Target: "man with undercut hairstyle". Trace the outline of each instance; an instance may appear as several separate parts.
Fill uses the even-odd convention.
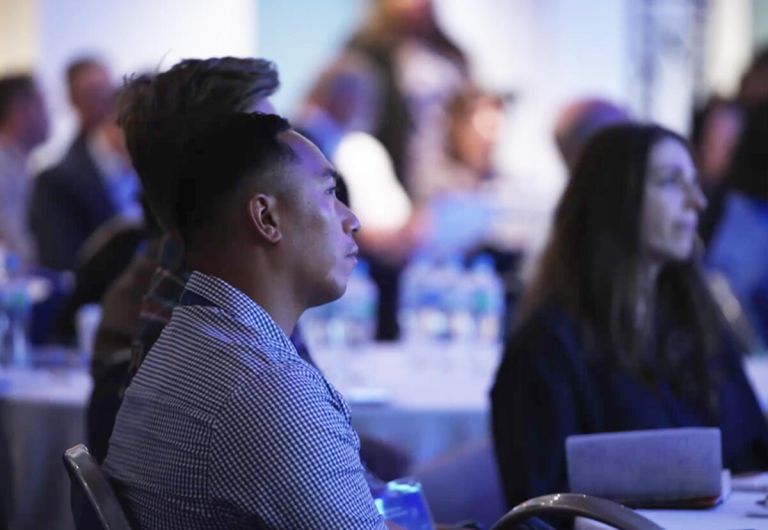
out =
[[[334,300],[343,294],[358,252],[353,236],[360,226],[356,217],[336,197],[336,172],[316,147],[274,115],[236,113],[209,119],[190,119],[173,148],[176,159],[165,190],[172,221],[184,239],[186,264],[192,272],[177,308],[129,387],[117,419],[105,465],[137,528],[328,528],[358,530],[387,528],[373,503],[358,454],[359,445],[345,401],[312,365],[301,359],[288,338],[304,309]],[[154,169],[151,156],[143,161],[146,172]]]
[[[188,276],[181,239],[172,209],[173,202],[165,198],[169,178],[178,172],[175,145],[190,128],[186,124],[203,122],[238,111],[273,111],[269,98],[279,87],[277,70],[272,63],[263,58],[219,58],[183,60],[165,73],[137,77],[122,95],[120,102],[120,121],[125,133],[127,144],[143,182],[146,201],[156,215],[145,215],[149,222],[156,217],[160,224],[150,223],[150,228],[155,234],[146,253],[138,257],[108,291],[103,300],[103,317],[95,342],[92,369],[95,385],[88,411],[89,445],[98,461],[105,459],[109,439],[128,378],[127,365],[133,351],[132,372],[135,372],[169,320],[173,309],[177,305]],[[384,480],[404,476],[410,460],[403,451],[387,443],[363,435],[361,457],[370,471]],[[311,358],[297,328],[290,337],[301,357],[311,363]],[[164,232],[165,240],[161,246],[160,237]]]

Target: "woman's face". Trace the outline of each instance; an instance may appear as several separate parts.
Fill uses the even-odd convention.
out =
[[[657,142],[650,151],[646,178],[644,188],[644,197],[641,215],[641,251],[644,256],[660,264],[687,259],[691,256],[696,235],[698,216],[707,203],[699,185],[697,171],[687,150],[677,139],[665,138]]]

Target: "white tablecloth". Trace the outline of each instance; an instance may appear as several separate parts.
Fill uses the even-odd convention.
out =
[[[709,510],[640,510],[641,514],[652,520],[667,530],[706,530],[745,529],[768,530],[768,510],[756,504],[758,500],[765,498],[765,494],[733,492],[724,503]],[[763,513],[765,518],[749,517],[749,513]]]
[[[351,405],[353,425],[359,432],[393,442],[408,451],[416,464],[423,463],[450,450],[487,438],[489,431],[488,394],[500,350],[500,345],[461,345],[449,343],[442,344],[406,345],[399,343],[383,343],[348,351],[333,350],[317,346],[313,348],[313,357],[326,376],[340,391]]]
[[[389,440],[407,450],[416,462],[412,473],[424,483],[424,491],[437,520],[446,521],[468,518],[490,525],[505,512],[490,439],[488,409],[488,394],[499,358],[500,346],[463,346],[452,344],[405,345],[399,344],[377,344],[365,349],[346,352],[315,346],[312,354],[329,379],[345,396],[351,405],[353,423],[359,432]],[[764,409],[768,412],[768,356],[747,359],[747,371]],[[720,530],[727,529],[768,528],[751,522],[747,525],[719,526]],[[739,506],[733,502],[715,512],[694,512],[700,516],[710,513],[728,513]]]
[[[409,451],[418,465],[449,450],[481,440],[489,434],[488,395],[499,359],[502,346],[446,343],[429,343],[420,345],[396,343],[378,343],[368,347],[345,351],[314,345],[312,349],[314,359],[328,378],[342,393],[351,405],[353,423],[359,432],[377,436],[395,442]],[[746,362],[747,372],[764,410],[768,412],[768,356],[749,357]]]
[[[11,465],[11,477],[2,477],[10,482],[13,499],[13,511],[10,530],[69,530],[74,528],[69,505],[69,481],[61,459],[64,450],[76,444],[85,442],[85,406],[89,397],[92,384],[89,374],[83,369],[60,368],[50,369],[13,368],[0,370],[0,428],[8,446]]]
[[[415,460],[417,475],[435,486],[457,484],[462,491],[425,491],[431,503],[441,499],[454,499],[435,512],[449,514],[441,520],[451,520],[450,513],[471,492],[475,499],[489,498],[492,511],[498,511],[499,493],[488,436],[488,392],[498,360],[499,346],[461,346],[448,344],[405,347],[401,344],[382,344],[354,353],[315,348],[313,354],[320,367],[351,403],[353,423],[360,432],[390,440],[409,451]],[[15,515],[11,530],[71,529],[68,480],[61,461],[62,451],[85,440],[85,408],[93,384],[85,369],[26,369],[0,370],[0,429],[8,442],[14,468],[10,479],[15,499]],[[748,361],[748,370],[764,405],[768,405],[768,356]],[[442,480],[446,470],[464,477],[463,481]],[[763,528],[751,521],[749,525],[718,527],[723,528]]]
[[[711,509],[699,510],[638,510],[641,514],[667,530],[768,530],[768,510],[755,502],[765,497],[765,494],[733,492],[724,503]],[[575,530],[606,530],[612,527],[579,517],[575,526]],[[749,514],[764,514],[763,518]]]

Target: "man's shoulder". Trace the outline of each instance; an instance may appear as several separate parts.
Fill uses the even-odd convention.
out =
[[[270,338],[264,328],[241,321],[226,309],[216,306],[178,304],[174,307],[167,327],[174,332],[168,335],[177,336],[177,340],[188,340],[195,336],[206,339],[206,345],[234,349],[255,349],[266,354],[274,353],[282,358],[291,352]]]
[[[61,186],[72,185],[94,179],[98,179],[98,172],[89,152],[84,143],[76,140],[58,162],[42,171],[37,179],[39,184],[48,186],[55,185]]]
[[[182,368],[190,372],[211,371],[230,374],[233,379],[242,383],[279,385],[285,378],[302,379],[314,379],[311,366],[301,360],[295,350],[287,345],[277,343],[260,329],[237,320],[226,310],[213,306],[189,306],[179,305],[174,308],[169,321],[152,347],[147,357],[155,366],[154,370],[177,369]]]
[[[271,357],[261,358],[255,363],[248,363],[251,370],[247,370],[247,376],[240,380],[233,394],[234,399],[244,401],[257,400],[260,406],[266,402],[270,401],[287,408],[300,408],[310,402],[324,401],[329,399],[334,400],[336,396],[332,388],[315,368],[295,355],[276,359]],[[256,355],[263,353],[256,351]]]

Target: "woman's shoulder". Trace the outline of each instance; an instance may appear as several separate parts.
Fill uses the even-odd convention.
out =
[[[542,334],[556,336],[563,336],[576,335],[578,327],[577,321],[573,314],[564,305],[557,303],[551,302],[541,306],[527,314],[524,318],[521,319],[513,331],[511,336],[531,334]]]
[[[582,358],[583,342],[582,333],[579,323],[572,313],[563,306],[555,303],[550,303],[540,307],[526,316],[512,332],[505,343],[505,356],[514,355],[521,355],[534,356],[538,359],[562,360],[563,355],[574,361]]]

